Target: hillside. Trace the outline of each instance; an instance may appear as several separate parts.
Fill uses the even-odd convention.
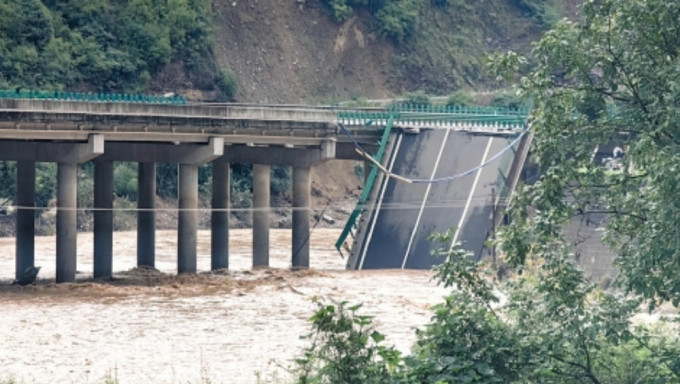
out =
[[[232,69],[240,85],[235,99],[244,102],[271,103],[328,103],[357,98],[385,98],[416,90],[445,95],[458,88],[488,89],[494,86],[483,72],[483,55],[498,50],[526,50],[538,37],[541,31],[531,12],[514,0],[452,1],[446,8],[426,5],[420,7],[418,19],[410,35],[401,42],[378,34],[375,21],[367,10],[358,7],[353,17],[342,23],[333,21],[321,0],[274,0],[266,1],[244,0],[214,0],[212,6],[216,15],[215,52],[219,67]]]

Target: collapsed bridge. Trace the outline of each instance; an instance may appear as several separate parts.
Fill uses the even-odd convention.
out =
[[[16,277],[34,265],[35,162],[58,162],[57,187],[56,282],[75,281],[76,257],[77,165],[86,162],[94,162],[94,277],[111,277],[112,269],[113,162],[120,161],[138,162],[137,265],[155,266],[155,163],[177,163],[179,171],[177,272],[196,273],[198,210],[198,165],[210,163],[212,168],[211,269],[229,268],[230,163],[253,164],[253,266],[269,266],[270,166],[281,165],[293,167],[291,265],[295,268],[309,268],[310,168],[317,163],[335,159],[368,160],[373,165],[359,202],[335,247],[348,255],[348,268],[428,268],[437,261],[432,259],[427,235],[456,227],[454,239],[480,257],[485,240],[498,219],[494,214],[515,185],[528,148],[529,135],[525,135],[526,112],[502,109],[405,106],[361,110],[297,105],[189,104],[182,100],[146,96],[27,92],[0,92],[0,161],[17,161]]]

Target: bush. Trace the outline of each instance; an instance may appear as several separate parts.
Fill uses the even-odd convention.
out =
[[[138,185],[138,170],[137,163],[124,162],[116,164],[114,171],[114,179],[113,183],[114,193],[116,196],[128,199],[134,201],[137,199]]]
[[[369,384],[391,383],[391,373],[399,362],[399,352],[392,348],[383,346],[384,336],[375,330],[370,316],[361,315],[357,312],[361,305],[347,307],[347,303],[343,302],[336,305],[327,305],[319,303],[316,313],[311,317],[312,331],[302,338],[310,340],[311,345],[305,349],[301,358],[296,359],[294,372],[297,384],[318,383]]]
[[[431,103],[430,97],[428,95],[421,91],[415,91],[417,92],[408,93],[405,98],[404,102],[407,104],[412,105],[430,105]]]
[[[489,106],[496,107],[501,107],[513,109],[517,109],[516,110],[528,107],[527,103],[522,100],[519,95],[513,92],[501,92],[495,94],[489,103]]]
[[[375,14],[378,23],[378,32],[382,35],[392,38],[398,42],[404,41],[411,33],[415,27],[419,14],[419,8],[420,2],[417,0],[394,0],[389,2]]]
[[[223,68],[220,72],[220,74],[217,87],[221,95],[217,98],[221,101],[233,101],[238,91],[238,83],[235,75],[233,71],[229,68]]]
[[[271,194],[274,196],[286,196],[291,193],[292,179],[292,172],[291,167],[287,166],[272,166],[271,171]]]
[[[457,90],[449,95],[446,101],[446,106],[452,107],[455,106],[472,106],[477,105],[474,96],[470,92],[462,90]]]
[[[352,7],[347,4],[345,0],[327,0],[327,2],[332,18],[337,22],[341,23],[349,19],[354,15],[354,11]]]
[[[526,11],[539,22],[539,24],[546,28],[551,26],[559,19],[560,11],[560,5],[554,0],[516,0],[518,6]]]

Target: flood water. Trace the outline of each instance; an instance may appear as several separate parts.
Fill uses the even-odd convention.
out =
[[[36,239],[36,265],[42,266],[38,286],[21,288],[7,285],[14,275],[14,238],[0,238],[0,306],[2,313],[0,324],[0,378],[29,383],[102,383],[112,377],[120,383],[249,383],[286,382],[286,369],[307,343],[299,337],[310,330],[308,320],[316,307],[315,300],[363,302],[362,313],[375,316],[378,329],[387,335],[387,341],[406,353],[415,339],[413,329],[429,321],[431,306],[441,301],[446,291],[432,282],[430,272],[393,270],[345,271],[345,263],[333,246],[339,234],[339,229],[314,229],[311,238],[311,271],[290,271],[290,230],[271,229],[270,269],[251,271],[251,231],[237,228],[230,233],[230,272],[218,275],[203,274],[175,277],[148,270],[131,270],[136,264],[136,232],[118,232],[114,234],[114,275],[120,278],[112,283],[90,281],[88,276],[92,269],[92,234],[80,234],[78,240],[78,284],[53,284],[55,269],[55,237],[41,237]],[[176,273],[176,231],[158,231],[156,262],[159,271]],[[210,231],[199,231],[198,266],[200,271],[209,271]]]

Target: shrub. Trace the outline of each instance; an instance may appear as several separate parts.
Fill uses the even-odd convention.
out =
[[[125,198],[133,201],[137,199],[138,183],[138,171],[136,163],[125,162],[116,164],[114,171],[114,180],[113,182],[114,192],[116,196]]]
[[[405,98],[404,102],[407,104],[414,105],[430,105],[431,103],[430,97],[428,95],[421,91],[415,91],[417,92],[408,93]]]
[[[446,106],[474,106],[476,103],[474,96],[470,92],[462,90],[457,90],[449,95],[446,101]]]
[[[311,318],[312,331],[302,338],[310,340],[311,345],[304,350],[302,357],[295,360],[295,369],[296,383],[301,384],[314,383],[379,384],[391,382],[391,373],[400,362],[399,353],[393,348],[383,346],[384,336],[375,330],[372,324],[372,317],[357,314],[361,305],[347,306],[346,301],[335,305],[318,304],[318,309]]]
[[[238,90],[238,83],[235,75],[233,71],[229,68],[223,68],[220,72],[218,83],[217,87],[220,93],[219,100],[224,101],[231,101],[235,99],[236,94]]]
[[[420,2],[417,0],[395,0],[388,3],[374,14],[377,20],[378,32],[382,35],[392,38],[397,42],[401,42],[410,35],[414,28],[418,19]]]
[[[489,106],[496,107],[501,107],[513,109],[520,109],[528,107],[527,103],[522,100],[519,95],[513,92],[501,92],[495,94],[489,103]]]

